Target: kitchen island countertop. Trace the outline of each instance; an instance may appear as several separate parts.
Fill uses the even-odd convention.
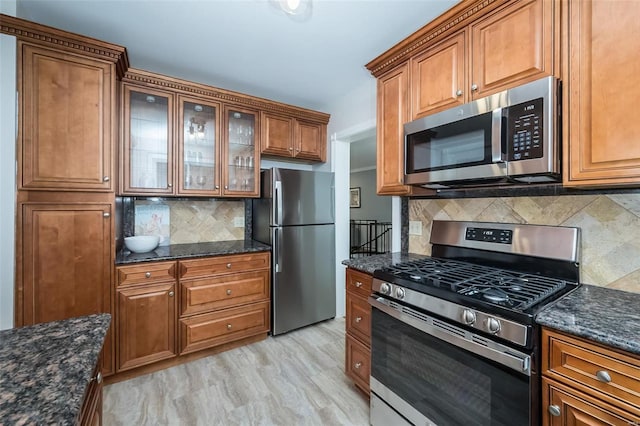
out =
[[[125,248],[117,254],[115,264],[119,265],[151,261],[171,260],[211,256],[237,254],[265,251],[271,251],[271,246],[254,240],[246,239],[248,240],[235,240],[212,242],[207,242],[184,244],[176,244],[165,246],[160,246],[148,253],[133,253]]]
[[[415,259],[423,258],[428,256],[410,253],[396,252],[388,253],[351,259],[343,260],[342,264],[365,273],[372,274],[377,269],[396,264],[409,261]]]
[[[562,332],[591,340],[595,342],[635,354],[640,356],[640,294],[584,284],[574,291],[548,305],[536,315],[536,323]]]
[[[97,314],[87,316],[0,331],[0,424],[46,424],[69,425],[74,424],[78,421],[86,390],[99,357],[111,319],[110,314]]]

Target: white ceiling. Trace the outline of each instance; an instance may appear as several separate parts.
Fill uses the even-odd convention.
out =
[[[272,0],[42,0],[17,0],[17,15],[26,19],[125,46],[128,50],[131,66],[326,112],[331,103],[367,79],[373,78],[365,68],[365,64],[455,4],[458,0],[313,0],[311,17],[301,22],[291,19],[275,7]]]

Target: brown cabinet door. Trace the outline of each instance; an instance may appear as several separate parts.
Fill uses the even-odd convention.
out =
[[[176,356],[175,339],[177,304],[175,293],[175,281],[162,284],[149,285],[121,289],[117,291],[118,316],[118,372]]]
[[[548,426],[626,426],[640,424],[640,418],[589,396],[581,393],[561,384],[543,377],[542,381],[543,425]]]
[[[326,136],[326,125],[322,124],[299,120],[296,119],[294,128],[295,154],[295,158],[324,162],[326,159],[326,147],[327,143]]]
[[[114,113],[115,83],[114,64],[34,46],[20,42],[19,46],[21,87],[21,137],[19,143],[19,189],[48,190],[114,191],[113,183],[115,147],[113,141],[115,120]]]
[[[262,136],[261,153],[264,154],[281,156],[286,157],[292,157],[294,154],[293,150],[294,126],[294,119],[290,117],[264,112],[261,113]]]
[[[468,89],[465,85],[465,32],[461,31],[457,35],[430,48],[421,54],[411,59],[411,90],[412,120],[428,114],[463,104],[467,98]]]
[[[357,340],[349,335],[346,335],[346,344],[345,369],[347,376],[351,378],[358,387],[366,393],[369,394],[370,376],[370,350]]]
[[[473,98],[479,98],[525,82],[553,74],[554,43],[556,43],[553,21],[555,1],[547,0],[523,0],[512,2],[508,6],[470,26],[471,35],[470,80],[467,90],[471,91]]]
[[[21,278],[18,284],[16,299],[16,326],[22,326],[99,313],[111,313],[111,299],[112,243],[111,204],[50,204],[28,203],[22,205],[22,254],[19,259]],[[111,374],[114,368],[112,352],[114,331],[110,328],[105,339],[103,354],[103,374]]]
[[[346,332],[358,338],[363,343],[370,345],[371,335],[371,307],[369,304],[367,299],[359,297],[347,291],[346,298]]]
[[[257,111],[224,106],[222,179],[223,185],[222,195],[236,197],[259,197],[260,147],[260,118]]]
[[[123,139],[121,172],[122,176],[122,193],[134,195],[161,194],[171,194],[175,193],[173,174],[173,145],[174,97],[172,93],[127,84],[123,84],[122,99],[122,123]]]
[[[409,69],[407,63],[389,72],[378,79],[377,86],[377,194],[382,195],[407,195],[411,193],[410,187],[403,185],[404,171],[404,135],[403,126],[408,120],[408,81]]]
[[[565,169],[564,184],[569,186],[636,184],[640,181],[640,121],[636,118],[637,102],[640,97],[640,85],[636,84],[640,73],[640,62],[636,59],[640,50],[640,3],[632,1],[622,2],[610,1],[574,0],[563,3],[564,9],[562,15],[568,17],[565,27],[568,32],[569,52],[567,66],[563,70],[565,102],[564,107],[564,137]]]

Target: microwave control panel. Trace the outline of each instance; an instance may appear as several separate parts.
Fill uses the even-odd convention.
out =
[[[539,98],[531,101],[511,106],[507,108],[507,133],[506,137],[508,157],[508,161],[514,161],[531,159],[543,157],[543,99]]]

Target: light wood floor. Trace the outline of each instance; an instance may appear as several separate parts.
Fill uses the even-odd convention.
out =
[[[331,425],[368,425],[369,408],[368,401],[344,375],[344,318],[328,321],[253,344],[130,380],[104,387],[104,425]]]

